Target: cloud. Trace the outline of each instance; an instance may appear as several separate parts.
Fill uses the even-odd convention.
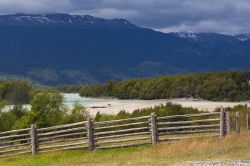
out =
[[[250,21],[249,17],[250,13],[250,0],[58,0],[60,1],[52,0],[0,0],[0,11],[2,14],[21,13],[19,12],[28,13],[44,13],[55,12],[77,14],[88,14],[99,17],[108,18],[124,18],[129,20],[136,24],[146,27],[154,28],[165,32],[174,31],[212,32],[229,33],[229,34],[240,33],[250,33]]]
[[[72,4],[70,0],[60,0],[60,4],[59,1],[47,0],[0,0],[0,14],[5,14],[24,13],[38,13],[57,12],[68,12],[72,10]]]
[[[157,29],[156,30],[168,33],[169,32],[182,32],[186,31],[191,32],[213,32],[225,34],[232,34],[245,33],[249,33],[249,26],[242,26],[242,24],[238,24],[236,23],[234,24],[230,22],[226,21],[207,20],[203,21],[201,21],[193,23],[184,23],[179,25],[169,26],[165,28]]]
[[[84,14],[91,15],[104,18],[115,18],[113,17],[120,18],[132,18],[138,15],[138,12],[134,10],[120,10],[112,8],[101,8],[103,9],[89,10],[78,10],[71,13],[74,14]]]

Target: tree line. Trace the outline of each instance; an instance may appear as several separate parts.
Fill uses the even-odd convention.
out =
[[[145,78],[131,79],[123,81],[119,81],[111,80],[103,84],[87,85],[82,87],[80,91],[80,96],[91,97],[110,97],[122,99],[144,99],[148,100],[153,99],[180,98],[186,98],[190,97],[195,98],[200,98],[215,101],[233,101],[250,100],[250,72],[246,71],[228,71],[226,72],[202,73],[186,74],[171,76],[165,76],[150,78]]]

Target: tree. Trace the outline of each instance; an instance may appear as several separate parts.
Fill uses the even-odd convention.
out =
[[[0,132],[6,131],[11,129],[16,120],[16,119],[15,115],[9,112],[0,112]]]
[[[4,99],[8,100],[11,103],[15,104],[19,104],[28,103],[29,102],[31,98],[30,96],[30,92],[32,88],[26,81],[22,81],[18,80],[19,81],[8,82],[6,88],[5,94],[3,95]]]
[[[6,106],[7,102],[3,100],[0,100],[0,111]]]
[[[0,100],[3,99],[5,93],[7,88],[6,89],[6,85],[2,83],[0,83]]]
[[[22,105],[16,104],[18,105],[13,105],[15,106],[11,109],[10,109],[9,113],[10,111],[14,116],[15,114],[16,118],[20,118],[26,114],[27,112],[28,111],[24,108],[23,107]]]
[[[75,102],[73,106],[73,108],[70,114],[69,115],[69,119],[68,117],[67,123],[73,123],[77,122],[86,121],[89,116],[90,116],[86,108],[87,107],[85,107],[78,102]]]
[[[66,110],[64,105],[63,102],[63,96],[59,93],[49,93],[45,92],[47,93],[40,93],[33,97],[32,101],[29,103],[31,104],[32,118],[33,123],[35,123],[40,127],[46,127],[60,124],[63,121],[66,114]]]

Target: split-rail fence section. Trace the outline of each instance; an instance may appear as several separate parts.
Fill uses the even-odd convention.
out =
[[[38,128],[34,124],[30,128],[8,131],[0,133],[0,157],[4,157],[23,154],[33,154],[50,152],[62,150],[81,149],[92,150],[113,148],[143,145],[148,144],[156,144],[159,142],[168,141],[172,141],[191,138],[218,137],[222,138],[231,131],[230,126],[230,114],[222,109],[220,112],[216,112],[195,114],[177,115],[161,117],[158,117],[153,113],[149,116],[107,121],[95,122],[89,117],[87,121],[76,123],[63,125],[44,128]],[[240,133],[240,114],[236,113],[236,125],[235,129],[238,134]],[[247,129],[249,129],[249,118],[247,113]]]

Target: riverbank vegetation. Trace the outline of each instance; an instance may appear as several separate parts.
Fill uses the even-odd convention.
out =
[[[101,121],[117,120],[119,119],[132,118],[151,115],[149,114],[154,113],[158,116],[167,116],[176,115],[193,114],[197,114],[202,112],[197,109],[193,108],[187,108],[183,107],[180,105],[169,103],[164,104],[166,105],[155,106],[155,107],[139,109],[135,110],[131,113],[121,110],[118,114],[114,115],[106,114],[98,112],[94,118],[94,121],[98,122]]]
[[[132,79],[119,82],[115,81],[107,81],[106,83],[102,84],[91,85],[82,87],[80,94],[81,96],[92,97],[112,97],[122,99],[155,99],[178,98],[191,97],[196,98],[200,98],[215,101],[235,101],[250,100],[250,72],[229,71],[227,72],[204,73],[186,74],[171,76],[164,76],[152,78],[146,78]]]
[[[31,124],[35,124],[39,127],[46,127],[77,122],[86,121],[90,115],[84,106],[76,102],[71,110],[64,105],[63,96],[59,93],[50,93],[40,93],[33,97],[30,103],[32,105],[30,110],[26,109],[21,105],[16,105],[8,111],[0,111],[0,132],[15,129],[19,129],[23,128],[30,127]],[[104,114],[99,112],[93,117],[94,121],[103,121],[121,119],[127,118],[138,117],[148,115],[152,112],[154,112],[159,116],[176,115],[176,114],[180,115],[184,114],[199,113],[198,109],[190,108],[183,108],[182,106],[169,103],[165,104],[167,105],[156,106],[152,108],[148,108],[144,109],[136,110],[131,113],[121,110],[118,114],[114,115]]]
[[[247,100],[250,96],[250,87],[249,83],[250,77],[250,72],[244,72],[233,71],[229,72],[191,74],[172,76],[166,76],[155,78],[126,80],[121,82],[109,81],[105,84],[86,86],[81,89],[81,96],[96,97],[107,96],[134,99],[132,98],[147,99],[183,97],[199,97],[212,100]],[[40,127],[46,127],[63,124],[84,121],[90,116],[85,107],[78,103],[77,102],[71,110],[64,105],[64,100],[63,96],[57,88],[45,88],[33,87],[28,83],[24,81],[0,81],[0,132],[15,129],[30,127],[31,124],[36,124]],[[95,117],[91,117],[96,121],[103,121],[144,116],[154,112],[159,116],[190,114],[199,113],[198,109],[190,108],[186,108],[170,103],[166,103],[166,105],[156,106],[157,107],[136,110],[131,113],[121,110],[118,114],[114,115],[103,114],[98,112]],[[239,106],[232,108],[228,108],[227,110],[232,112],[232,120],[237,110],[243,113],[250,111],[246,106]],[[15,106],[8,111],[1,111],[6,104],[12,104]],[[27,109],[21,104],[30,104],[31,109]],[[244,118],[241,122],[244,123]]]
[[[56,87],[33,87],[30,83],[21,80],[13,81],[0,81],[0,107],[4,104],[28,104],[36,93],[48,92],[78,93],[82,96],[89,97],[109,97],[123,99],[147,99],[145,100],[154,99],[179,98],[187,97],[200,98],[215,101],[235,101],[250,100],[250,72],[229,71],[227,72],[206,73],[186,74],[171,76],[164,76],[152,78],[141,78],[122,81],[117,81],[111,80],[103,84],[89,85],[64,85]]]
[[[67,108],[63,103],[64,100],[62,95],[60,93],[42,92],[44,93],[39,93],[34,96],[30,102],[31,109],[27,109],[22,106],[18,104],[8,111],[0,111],[0,131],[6,131],[14,129],[19,129],[28,127],[32,124],[37,124],[38,127],[46,127],[58,125],[62,124],[71,123],[82,121],[85,121],[89,115],[85,107],[76,102],[74,105],[73,109]]]
[[[108,114],[97,112],[96,116],[91,116],[90,114],[84,106],[77,102],[74,105],[72,109],[68,108],[64,103],[63,95],[57,92],[45,92],[41,93],[37,93],[33,96],[30,102],[31,108],[27,109],[21,105],[18,104],[8,111],[1,111],[0,107],[0,132],[9,130],[26,128],[31,126],[31,124],[36,124],[39,128],[72,123],[86,121],[89,116],[96,122],[114,120],[137,117],[146,116],[150,115],[153,111],[158,116],[165,116],[178,115],[191,114],[202,113],[198,109],[192,108],[186,108],[176,104],[168,103],[164,105],[156,106],[154,107],[135,110],[130,113],[122,110],[116,114]],[[250,108],[243,106],[237,106],[233,108],[227,108],[226,110],[231,112],[231,118],[233,123],[235,120],[235,112],[240,110],[242,117],[242,126],[246,126],[245,114],[250,112]]]
[[[39,127],[47,127],[64,124],[72,123],[76,122],[85,121],[90,115],[84,106],[76,102],[72,109],[68,108],[64,103],[64,99],[62,94],[56,89],[50,88],[33,88],[26,82],[20,81],[16,81],[13,85],[16,85],[15,90],[13,93],[14,99],[17,99],[22,96],[26,96],[27,100],[22,102],[30,104],[30,109],[28,109],[22,105],[20,101],[13,102],[14,107],[7,111],[1,111],[4,105],[11,103],[9,100],[2,100],[0,104],[0,132],[5,131],[30,127],[31,124],[35,124]],[[163,116],[179,114],[195,113],[199,113],[198,109],[188,108],[184,108],[179,105],[168,103],[168,104],[145,109],[137,110],[131,113],[122,110],[116,115],[103,114],[99,113],[94,117],[91,117],[96,121],[102,121],[118,119],[129,118],[143,116],[148,115],[152,112],[154,112],[159,116]],[[4,97],[6,93],[2,93],[3,99]]]

